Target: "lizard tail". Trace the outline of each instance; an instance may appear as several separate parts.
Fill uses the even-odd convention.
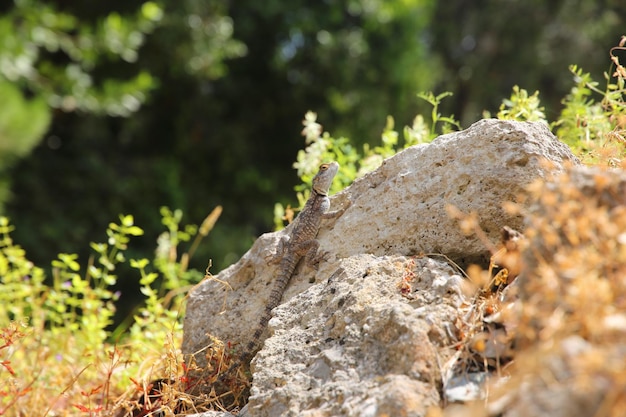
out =
[[[295,268],[289,265],[287,273],[280,274],[274,282],[274,285],[270,293],[269,300],[259,321],[257,327],[250,340],[246,346],[238,361],[229,367],[227,371],[222,374],[217,380],[223,383],[224,379],[242,365],[249,363],[260,347],[261,337],[265,330],[269,321],[272,316],[272,310],[279,305],[286,287]]]
[[[291,276],[291,273],[287,274],[282,274],[275,280],[274,285],[270,294],[268,302],[265,307],[263,314],[259,320],[257,327],[241,356],[241,362],[246,363],[250,361],[260,346],[261,337],[265,330],[269,321],[272,316],[272,310],[277,307],[280,303],[282,296]]]

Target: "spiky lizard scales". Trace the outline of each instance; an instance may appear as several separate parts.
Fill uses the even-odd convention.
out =
[[[279,305],[285,290],[299,262],[303,258],[309,266],[316,267],[320,260],[326,256],[325,252],[319,251],[319,243],[316,239],[322,220],[340,217],[351,204],[350,199],[341,209],[334,211],[329,211],[330,207],[329,190],[333,180],[339,168],[339,163],[334,162],[322,164],[312,182],[311,194],[302,210],[296,218],[289,234],[285,235],[279,242],[277,253],[279,260],[278,275],[274,281],[270,295],[258,325],[239,360],[222,375],[226,376],[243,364],[248,364],[260,346],[260,339],[265,330],[270,319],[272,310]]]

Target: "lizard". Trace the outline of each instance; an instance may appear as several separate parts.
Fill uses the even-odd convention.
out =
[[[272,315],[272,310],[279,305],[285,290],[300,260],[304,259],[306,263],[316,269],[320,260],[325,258],[328,252],[318,251],[319,243],[316,239],[322,220],[336,218],[342,215],[351,204],[350,199],[341,209],[334,211],[329,211],[330,207],[329,190],[333,180],[339,169],[339,164],[334,161],[330,163],[323,163],[312,181],[311,194],[303,208],[294,221],[290,232],[282,237],[279,241],[275,259],[279,259],[278,273],[272,287],[269,298],[254,333],[236,362],[224,373],[217,380],[221,382],[230,374],[241,366],[249,363],[260,346],[262,336]]]

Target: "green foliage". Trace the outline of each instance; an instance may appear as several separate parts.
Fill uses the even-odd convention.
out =
[[[575,84],[567,95],[562,101],[563,107],[557,120],[553,121],[550,125],[558,138],[569,145],[584,161],[592,163],[606,163],[613,166],[618,165],[626,155],[626,72],[614,52],[626,50],[622,45],[624,41],[619,45],[611,50],[611,71],[604,74],[606,85],[604,91],[599,88],[600,84],[592,79],[591,75],[574,64],[569,67],[574,79]],[[526,90],[515,86],[510,99],[504,99],[497,118],[508,120],[548,122],[540,103],[538,91],[529,96]],[[594,97],[601,98],[598,102]]]
[[[339,136],[349,135],[356,144],[366,143],[379,128],[381,114],[390,113],[410,118],[413,92],[431,88],[439,79],[438,62],[428,59],[427,30],[437,2],[430,0],[359,0],[347,2],[314,2],[298,0],[291,2],[288,8],[282,2],[258,3],[247,3],[248,10],[240,9],[241,15],[234,13],[234,20],[244,31],[252,29],[252,20],[242,15],[256,12],[262,17],[262,24],[272,25],[271,30],[278,41],[269,52],[273,71],[287,77],[291,90],[309,86],[303,105],[319,107],[319,117],[335,126]]]
[[[152,265],[156,272],[147,272],[146,268],[151,264],[148,259],[131,260],[130,265],[140,271],[140,290],[145,298],[145,306],[141,307],[134,317],[134,322],[130,328],[130,332],[132,340],[141,340],[157,344],[163,342],[169,334],[177,334],[182,331],[181,313],[180,309],[187,290],[194,284],[200,281],[205,274],[197,270],[188,269],[188,262],[201,238],[207,235],[209,230],[203,230],[208,221],[214,223],[221,212],[221,208],[216,209],[207,219],[200,228],[192,224],[185,225],[181,231],[182,211],[177,209],[173,211],[167,207],[161,207],[162,224],[168,229],[159,236],[155,253],[155,258]],[[179,260],[177,251],[181,243],[190,241],[195,236],[195,245],[187,252],[183,253]],[[162,278],[160,289],[154,288],[154,284],[157,278]]]
[[[432,107],[429,124],[420,114],[415,118],[412,127],[406,126],[403,130],[403,144],[400,143],[399,134],[395,129],[395,123],[393,117],[387,116],[386,124],[381,135],[381,145],[371,147],[369,144],[364,144],[362,154],[352,145],[350,140],[344,137],[334,138],[327,132],[322,132],[322,127],[317,121],[317,114],[313,112],[308,112],[303,121],[304,128],[301,133],[305,138],[306,148],[298,152],[297,159],[293,166],[297,169],[298,175],[304,183],[296,188],[296,191],[302,191],[309,188],[312,179],[321,163],[330,160],[336,161],[342,166],[330,192],[335,192],[344,188],[355,179],[377,168],[385,158],[392,156],[400,150],[416,144],[430,142],[441,133],[446,133],[460,126],[453,116],[443,116],[437,111],[442,100],[452,93],[444,93],[436,96],[432,93],[418,94],[418,97],[428,102]]]
[[[129,265],[139,271],[141,291],[145,298],[129,329],[120,328],[111,333],[112,318],[120,295],[112,289],[118,278],[114,273],[119,265],[125,263],[131,237],[143,235],[143,230],[134,224],[133,215],[120,216],[120,222],[108,225],[106,243],[92,243],[91,247],[95,253],[85,265],[81,265],[76,254],[61,253],[53,262],[52,284],[46,284],[44,272],[27,259],[25,251],[13,242],[11,235],[13,228],[6,217],[0,217],[0,303],[5,307],[0,312],[0,364],[0,413],[5,414],[10,408],[12,415],[32,415],[35,411],[50,410],[62,395],[76,403],[76,407],[84,411],[110,411],[110,397],[114,391],[118,396],[131,382],[130,378],[150,378],[144,372],[162,372],[167,377],[178,374],[181,370],[163,362],[163,348],[172,344],[182,329],[180,310],[187,290],[204,276],[200,271],[187,271],[188,251],[179,259],[177,253],[181,243],[207,235],[222,209],[216,209],[199,229],[191,224],[181,228],[182,213],[164,207],[161,211],[167,230],[160,238],[155,260],[131,259]],[[107,386],[105,394],[98,400],[99,406],[92,409],[91,394],[85,399],[86,386]],[[151,363],[149,369],[144,369],[149,358]],[[33,375],[33,367],[39,371]]]
[[[606,73],[607,83],[605,91],[598,89],[599,83],[593,80],[589,73],[584,73],[582,69],[572,64],[569,69],[574,76],[575,85],[563,101],[564,106],[559,118],[554,124],[558,137],[569,145],[579,154],[585,154],[592,150],[593,143],[598,144],[606,140],[608,135],[612,132],[619,134],[617,129],[621,119],[626,113],[626,105],[624,105],[624,78],[619,76],[613,84]],[[593,94],[601,98],[601,101],[594,101]]]
[[[535,91],[530,97],[525,89],[520,89],[517,85],[513,87],[513,92],[509,99],[504,99],[497,116],[498,119],[507,120],[529,121],[533,122],[538,121],[546,122],[545,108],[540,106],[539,91]]]
[[[98,256],[95,261],[91,259],[83,272],[76,254],[59,253],[58,259],[52,261],[52,282],[50,286],[44,285],[44,275],[41,269],[35,267],[26,259],[24,250],[13,243],[9,233],[11,227],[5,217],[0,218],[2,225],[3,239],[1,261],[4,266],[0,272],[3,287],[8,286],[14,290],[0,292],[0,300],[7,305],[12,306],[4,316],[0,317],[0,326],[5,326],[12,320],[27,320],[34,329],[47,329],[50,336],[56,338],[68,332],[84,334],[80,339],[83,349],[89,352],[99,349],[105,341],[107,336],[106,328],[112,324],[112,317],[115,311],[114,303],[120,296],[109,289],[118,281],[114,271],[119,263],[125,262],[124,255],[130,236],[139,236],[144,232],[133,224],[133,216],[120,216],[120,225],[111,223],[107,232],[109,238],[107,243],[91,243],[92,247]]]
[[[432,106],[431,117],[431,125],[428,138],[424,142],[419,136],[417,143],[429,142],[436,137],[439,133],[443,134],[448,133],[456,129],[461,129],[460,123],[454,118],[454,115],[448,116],[442,116],[439,112],[439,108],[444,98],[450,97],[454,94],[450,92],[445,92],[435,96],[432,92],[424,93],[418,93],[418,97],[426,101]],[[442,125],[440,131],[437,131],[437,127],[440,123]],[[412,129],[412,131],[416,131],[416,129]]]
[[[234,22],[227,12],[228,3],[224,1],[206,0],[183,0],[172,4],[167,10],[166,30],[176,33],[182,29],[186,32],[183,36],[188,38],[171,46],[176,50],[176,56],[183,58],[183,68],[187,73],[201,78],[217,79],[227,75],[228,69],[225,60],[242,57],[247,54],[247,46],[242,42],[233,38],[234,30]]]
[[[45,278],[43,270],[35,266],[25,258],[25,250],[18,245],[14,244],[10,234],[14,229],[6,217],[0,217],[0,277],[2,281],[2,291],[0,291],[0,302],[3,307],[0,311],[0,323],[4,326],[14,320],[22,320],[30,317],[30,322],[39,327],[43,324],[41,315],[33,316],[32,312],[42,309],[45,300],[41,297],[44,287],[43,283]],[[40,320],[34,324],[33,320]]]
[[[25,156],[38,141],[49,125],[51,117],[44,100],[40,98],[31,100],[24,99],[18,88],[0,78],[0,96],[2,100],[3,107],[0,113],[0,166],[7,162],[11,156]],[[13,142],[14,138],[19,138],[22,140]]]
[[[0,103],[0,212],[9,195],[10,176],[4,172],[20,158],[24,157],[41,139],[49,126],[53,109],[98,113],[114,116],[127,116],[137,111],[147,98],[147,93],[156,87],[156,80],[147,70],[137,70],[124,78],[109,76],[104,77],[95,75],[112,62],[119,60],[129,63],[137,61],[138,51],[144,42],[144,37],[158,26],[163,16],[160,6],[153,2],[145,2],[133,16],[123,16],[114,11],[94,22],[60,10],[43,0],[16,0],[11,8],[0,16],[0,95],[3,99]]]
[[[15,2],[14,7],[0,19],[0,77],[34,93],[52,107],[68,111],[104,112],[116,116],[127,116],[136,111],[146,98],[146,93],[155,86],[155,81],[148,72],[142,71],[126,80],[114,78],[97,79],[94,75],[95,70],[109,61],[120,59],[128,63],[137,62],[138,50],[144,42],[145,36],[157,27],[163,16],[160,6],[152,2],[145,2],[133,16],[125,16],[112,12],[93,23],[82,21],[75,15],[57,10],[54,6],[38,0],[21,0]],[[67,59],[59,60],[60,55]]]

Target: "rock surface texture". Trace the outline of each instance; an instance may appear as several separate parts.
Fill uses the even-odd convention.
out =
[[[327,243],[325,248],[341,257],[362,253],[378,255],[397,254],[442,253],[463,266],[471,262],[485,263],[488,256],[484,243],[476,237],[467,237],[462,234],[456,222],[449,217],[445,207],[452,204],[464,213],[477,212],[481,228],[493,242],[499,241],[501,227],[505,224],[515,229],[522,227],[522,219],[512,217],[503,211],[502,202],[516,201],[519,193],[525,186],[538,177],[544,177],[567,161],[574,163],[578,162],[566,145],[558,141],[543,124],[492,120],[481,120],[466,130],[441,136],[430,144],[411,147],[386,160],[379,169],[357,180],[346,190],[337,196],[348,193],[352,196],[354,204],[333,228],[321,230],[318,238]],[[543,160],[554,161],[555,168],[546,167]]]
[[[440,404],[441,364],[446,361],[456,340],[458,307],[463,301],[460,275],[443,261],[446,257],[460,264],[483,262],[489,257],[483,241],[462,235],[456,222],[448,216],[445,205],[452,204],[465,213],[476,212],[482,228],[491,242],[497,242],[503,225],[521,229],[522,218],[509,215],[501,208],[504,201],[515,201],[527,183],[562,169],[564,162],[579,163],[566,146],[558,141],[542,124],[483,120],[464,131],[443,135],[430,144],[411,147],[386,160],[380,168],[356,181],[349,187],[332,198],[332,207],[339,207],[350,196],[353,205],[337,221],[323,224],[318,235],[321,249],[333,254],[315,271],[305,267],[298,268],[269,325],[268,338],[251,366],[254,378],[246,416],[424,416],[430,406]],[[268,298],[276,267],[267,263],[284,231],[262,235],[240,261],[195,287],[190,293],[184,327],[183,353],[196,355],[197,364],[205,365],[200,351],[208,344],[207,333],[235,344],[247,343]]]
[[[272,325],[274,333],[256,359],[253,387],[248,405],[251,415],[268,416],[369,416],[424,415],[428,408],[439,403],[438,387],[441,383],[439,361],[445,361],[449,355],[445,350],[456,341],[455,319],[462,300],[461,288],[462,278],[446,264],[429,258],[377,257],[370,255],[356,255],[339,262],[339,266],[325,282],[313,286],[276,309]]]

